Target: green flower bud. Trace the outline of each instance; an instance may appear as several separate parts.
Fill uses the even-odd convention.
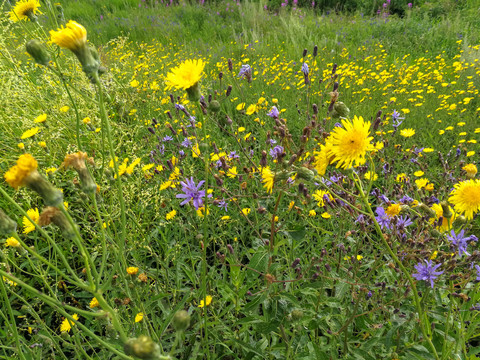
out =
[[[337,102],[339,101],[335,102],[333,111],[332,112],[332,118],[339,118],[339,117],[343,118],[347,118],[349,115],[350,111],[348,107],[342,102]]]
[[[298,178],[304,179],[308,181],[313,181],[315,177],[315,173],[311,170],[305,167],[300,167],[299,169],[298,167],[297,174]]]
[[[26,50],[29,54],[31,56],[34,58],[35,62],[41,65],[46,66],[48,65],[50,60],[50,56],[44,45],[41,41],[35,39],[29,40],[26,45]]]
[[[440,204],[442,208],[443,212],[443,217],[447,219],[450,219],[453,215],[447,202],[446,201],[442,201]]]
[[[302,312],[304,311],[296,309],[291,312],[291,315],[293,321],[298,320],[302,318],[304,313]]]
[[[190,316],[186,310],[180,310],[175,313],[175,314],[172,320],[172,324],[175,330],[178,331],[183,331],[187,329],[189,327],[190,323]]]
[[[212,100],[209,105],[209,110],[215,113],[217,113],[220,109],[220,103],[216,100]]]
[[[190,101],[195,102],[199,100],[201,96],[200,88],[198,82],[191,87],[187,89],[186,90],[188,96]]]
[[[425,204],[424,203],[420,203],[418,206],[422,211],[431,217],[435,217],[436,215],[435,211],[433,210]]]
[[[160,348],[150,337],[145,335],[142,335],[137,338],[133,338],[128,340],[124,345],[124,350],[126,354],[137,357],[141,359],[157,359],[160,354]]]

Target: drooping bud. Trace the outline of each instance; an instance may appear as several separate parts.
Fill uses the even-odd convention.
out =
[[[36,39],[31,39],[33,40],[28,41],[26,45],[26,51],[34,58],[35,62],[41,65],[46,66],[48,65],[50,60],[50,56],[43,43],[40,41]]]
[[[344,118],[348,118],[350,111],[348,107],[342,102],[335,102],[334,107],[333,105],[333,110],[332,115],[331,113],[332,118],[340,118],[338,117]]]
[[[49,225],[52,223],[59,227],[61,231],[63,236],[67,239],[72,239],[75,237],[75,233],[74,229],[71,224],[66,217],[58,208],[49,206],[44,208],[39,218],[38,223],[41,227]]]
[[[298,178],[303,179],[309,181],[313,181],[313,180],[315,177],[315,173],[311,170],[307,168],[302,166],[303,167],[298,168],[297,173]]]
[[[446,201],[442,201],[440,204],[442,208],[443,212],[443,217],[447,219],[449,219],[453,216],[453,212],[452,214],[450,207]]]
[[[86,166],[85,161],[86,159],[93,163],[93,160],[91,157],[90,160],[85,152],[78,152],[73,154],[67,154],[64,161],[60,166],[66,169],[73,168],[77,172],[80,178],[82,189],[85,193],[91,195],[95,193],[97,188],[97,185],[91,175]]]

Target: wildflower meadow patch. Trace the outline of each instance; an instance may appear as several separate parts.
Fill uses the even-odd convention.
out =
[[[0,277],[0,359],[476,359],[480,353],[480,182],[477,175],[480,130],[478,9],[469,4],[388,1],[375,8],[365,2],[345,2],[342,13],[330,13],[327,3],[276,1],[242,2],[115,1],[102,5],[89,1],[53,3],[49,0],[21,0],[2,3],[0,145]],[[423,26],[428,37],[410,29]]]

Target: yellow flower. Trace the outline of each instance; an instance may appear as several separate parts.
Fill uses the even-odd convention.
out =
[[[70,109],[68,105],[67,107],[66,105],[62,107],[58,110],[61,112],[65,113]]]
[[[201,300],[199,305],[197,306],[200,308],[204,308],[202,307],[209,306],[211,304],[213,297],[209,295],[207,295],[205,300],[203,299]]]
[[[54,43],[62,48],[66,48],[74,52],[77,52],[85,47],[87,42],[87,33],[85,28],[81,25],[74,21],[70,20],[64,29],[62,25],[62,27],[56,31],[52,30],[50,32],[51,43]]]
[[[473,218],[473,214],[477,212],[480,208],[480,180],[473,180],[473,179],[458,183],[454,185],[454,189],[449,196],[449,200],[454,206],[455,211],[459,213],[465,213],[465,217],[469,220]]]
[[[257,111],[257,105],[255,104],[253,104],[249,106],[246,111],[246,115],[251,115]]]
[[[408,179],[407,175],[405,173],[401,173],[396,176],[396,182],[400,182],[399,183],[407,181]]]
[[[222,215],[221,220],[225,221],[230,219],[230,216],[223,216]]]
[[[415,135],[415,130],[410,128],[406,129],[402,129],[400,132],[400,135],[406,138],[411,137],[414,135]]]
[[[272,193],[273,185],[274,185],[275,173],[271,171],[269,167],[264,167],[266,168],[262,168],[261,172],[262,176],[262,183],[264,183],[263,187],[266,188],[266,189],[268,193]]]
[[[415,182],[417,186],[418,189],[422,189],[422,188],[426,187],[429,181],[429,180],[425,178],[423,178],[415,180]]]
[[[170,220],[174,218],[176,216],[177,212],[176,210],[172,210],[172,211],[166,214],[166,220]]]
[[[243,110],[245,107],[245,103],[243,102],[241,103],[236,106],[236,110],[239,111]]]
[[[313,165],[317,171],[320,176],[322,176],[325,174],[327,167],[332,161],[333,159],[331,149],[332,149],[332,145],[329,138],[326,139],[326,143],[325,145],[321,144],[320,147],[320,152],[314,152],[315,160],[314,164]]]
[[[333,162],[338,162],[336,168],[340,167],[347,169],[351,167],[354,161],[356,166],[365,163],[365,156],[368,151],[374,150],[374,147],[371,143],[373,137],[369,137],[370,122],[365,122],[362,117],[355,116],[352,122],[348,120],[342,120],[343,127],[335,127],[330,136],[331,147],[330,151],[333,156]]]
[[[20,245],[20,244],[14,237],[10,237],[6,239],[5,246],[15,247],[19,247]]]
[[[21,137],[22,140],[29,138],[37,134],[40,130],[40,128],[38,127],[34,127],[24,132]]]
[[[135,323],[141,322],[143,320],[144,316],[144,314],[142,313],[138,313],[135,317]]]
[[[317,201],[317,205],[322,208],[325,204],[325,196],[331,201],[333,201],[333,198],[329,191],[320,190],[316,190],[313,194],[313,198]]]
[[[316,215],[316,211],[314,210],[310,210],[309,213],[310,218],[311,217],[315,217]]]
[[[24,229],[22,233],[27,234],[35,230],[35,226],[27,217],[23,217],[23,223]],[[38,224],[39,217],[39,213],[38,208],[34,208],[36,209],[31,209],[27,210],[27,214],[34,222]]]
[[[160,186],[159,190],[161,191],[169,188],[172,186],[172,182],[170,181],[165,181],[167,182],[163,182]]]
[[[46,121],[47,115],[45,114],[41,114],[43,115],[40,115],[36,118],[34,120],[35,123],[42,123]]]
[[[467,176],[467,177],[471,178],[475,177],[476,173],[477,173],[477,169],[476,165],[470,163],[470,164],[465,165],[462,169],[463,170],[466,172]]]
[[[378,174],[375,173],[371,171],[367,171],[369,172],[365,173],[364,178],[367,180],[373,179],[371,180],[374,181],[378,179]]]
[[[128,267],[126,270],[129,275],[134,275],[138,273],[139,269],[138,267]]]
[[[139,82],[135,79],[130,82],[130,86],[135,88],[139,86]]]
[[[38,145],[42,147],[42,148],[46,148],[47,145],[45,141],[42,141],[38,142]]]
[[[22,154],[17,161],[17,165],[15,165],[6,172],[4,176],[7,183],[15,189],[22,185],[26,177],[36,170],[38,165],[37,161],[33,157],[32,155],[28,154]]]
[[[70,332],[71,328],[76,325],[75,324],[75,323],[65,318],[62,323],[60,329],[61,332]],[[73,314],[72,316],[74,320],[78,320],[79,318],[78,314]]]
[[[25,147],[24,143],[18,143],[17,146],[21,149],[23,150]]]
[[[438,253],[439,252],[435,250],[430,257],[430,260],[433,260],[437,258]]]
[[[21,0],[16,3],[14,7],[10,13],[10,20],[16,22],[22,20],[29,20],[38,13],[41,14],[41,12],[37,9],[41,6],[38,0]]]
[[[242,212],[244,216],[247,216],[251,211],[251,209],[249,208],[246,208],[242,209]]]
[[[289,203],[288,210],[288,211],[292,211],[291,210],[293,207],[295,203],[296,202],[292,201]]]
[[[86,117],[81,121],[85,124],[89,124],[91,123],[91,119],[88,117]]]
[[[449,210],[452,214],[451,218],[446,218],[443,213],[443,209],[441,205],[439,204],[433,204],[431,208],[435,213],[435,217],[430,218],[429,220],[430,224],[437,224],[436,229],[442,232],[444,232],[450,230],[454,221],[458,215],[454,212],[452,208],[449,206]],[[441,223],[438,223],[439,218],[443,219]]]
[[[424,172],[420,170],[418,172],[417,170],[414,174],[414,176],[419,177],[423,176],[424,174]]]
[[[89,305],[89,307],[93,309],[94,308],[98,306],[99,306],[99,304],[98,300],[94,297],[91,301]]]
[[[231,178],[235,178],[238,173],[237,170],[236,166],[232,166],[234,167],[228,169],[227,174],[227,176]]]
[[[140,159],[138,158],[137,158],[126,168],[125,172],[129,175],[131,175],[133,172],[135,167],[140,163]]]
[[[325,219],[327,219],[331,218],[331,214],[327,213],[329,212],[325,212],[321,214],[321,217]]]
[[[392,205],[388,206],[385,212],[389,217],[393,217],[398,215],[400,213],[401,209],[401,208],[399,204],[390,204]]]
[[[186,90],[193,87],[200,81],[205,65],[202,59],[197,60],[187,60],[180,64],[179,66],[172,69],[170,71],[167,75],[166,80],[167,88],[169,89],[173,88]]]

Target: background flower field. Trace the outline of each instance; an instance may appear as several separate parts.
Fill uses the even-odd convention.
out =
[[[49,1],[23,0],[2,2],[0,142],[0,294],[0,358],[57,359],[475,359],[480,353],[480,253],[478,249],[480,188],[477,172],[480,135],[480,9],[475,1],[402,2],[344,1],[340,2],[264,1],[257,2],[95,1]],[[24,18],[17,14],[32,8]]]

